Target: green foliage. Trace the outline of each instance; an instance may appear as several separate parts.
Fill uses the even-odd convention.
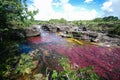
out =
[[[14,69],[16,62],[17,64],[18,58],[19,55],[15,53],[19,52],[18,51],[18,46],[17,42],[15,42],[7,40],[7,41],[2,42],[2,44],[0,41],[0,76],[1,80],[6,80],[7,77],[9,77],[10,73],[14,72],[13,71],[13,67]],[[6,45],[7,43],[7,47]]]
[[[0,27],[1,29],[8,28],[18,27],[16,28],[20,27],[29,26],[32,20],[33,21],[35,19],[32,17],[38,13],[38,10],[34,11],[28,11],[27,7],[26,0],[10,0],[12,1],[6,0],[0,0]]]
[[[92,21],[99,22],[103,21],[102,20],[102,18],[96,18]]]
[[[63,18],[62,18],[58,21],[61,23],[66,23],[67,21]]]
[[[51,23],[48,21],[39,21],[39,25]]]
[[[118,19],[118,17],[110,16],[106,17],[103,17],[103,21],[117,21]]]
[[[73,25],[75,26],[79,26],[83,25],[82,21],[73,21]]]
[[[68,62],[67,58],[63,57],[65,58],[59,59],[59,61],[61,64],[64,70],[58,73],[56,70],[54,70],[52,76],[53,80],[66,80],[65,78],[66,76],[67,80],[99,80],[99,78],[96,74],[93,69],[93,67],[82,68],[78,68],[78,65],[77,67],[74,65],[70,65]]]
[[[105,22],[114,21],[118,21],[118,17],[113,16],[109,16],[107,17],[100,18],[96,18],[92,21],[98,22],[107,21]]]
[[[30,25],[32,20],[33,20],[33,16],[39,11],[34,11],[32,12],[28,11],[27,7],[26,0],[0,0],[0,52],[1,50],[0,55],[0,79],[5,80],[8,78],[10,79],[11,76],[10,76],[14,70],[13,70],[19,59],[19,54],[17,54],[18,52],[18,41],[14,38],[18,38],[16,37],[21,36],[16,34],[17,33],[22,30],[20,29]]]
[[[98,75],[94,72],[94,67],[90,66],[91,67],[82,68],[80,69],[81,75],[81,77],[82,75],[81,80],[86,80],[84,79],[89,80],[99,80],[99,79]]]
[[[34,67],[32,61],[32,57],[31,57],[27,54],[21,54],[21,56],[19,62],[15,71],[17,73],[18,72],[24,75],[26,73],[31,73],[31,71]]]
[[[114,34],[120,35],[120,24],[118,25],[117,25],[110,30],[109,33]]]
[[[118,21],[118,17],[113,16],[109,16],[107,17],[100,18],[96,18],[92,21],[98,22],[107,21],[105,22],[114,21]]]
[[[50,18],[49,23],[62,23],[66,24],[68,22],[63,18],[59,19],[51,19]]]

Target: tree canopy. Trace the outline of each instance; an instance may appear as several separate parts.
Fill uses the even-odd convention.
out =
[[[63,18],[60,19],[51,19],[50,18],[49,23],[66,23],[68,21]]]
[[[113,16],[109,16],[107,17],[103,17],[103,20],[106,21],[117,21],[118,19],[118,17]]]
[[[3,29],[7,27],[13,27],[14,26],[15,27],[28,26],[29,22],[28,24],[28,17],[29,19],[29,20],[33,20],[34,13],[35,14],[39,11],[28,11],[27,7],[26,0],[9,0],[11,1],[7,0],[0,0],[0,27]]]
[[[118,17],[114,16],[110,16],[106,17],[100,18],[95,18],[94,20],[95,22],[106,21],[115,21],[119,20]]]

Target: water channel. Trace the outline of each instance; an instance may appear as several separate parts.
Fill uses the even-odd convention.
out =
[[[54,58],[54,55],[65,55],[71,62],[72,63],[80,66],[81,67],[94,66],[95,70],[95,72],[101,76],[102,76],[108,79],[109,80],[119,80],[120,78],[120,48],[110,47],[106,47],[95,45],[92,44],[88,42],[75,40],[70,38],[63,38],[56,33],[54,33],[42,30],[39,25],[38,28],[39,29],[40,29],[41,34],[40,36],[27,38],[27,42],[22,44],[20,44],[20,51],[23,52],[27,53],[32,50],[37,49],[38,49],[42,52],[41,53],[48,55],[52,55]],[[48,54],[44,53],[45,51],[49,52]]]

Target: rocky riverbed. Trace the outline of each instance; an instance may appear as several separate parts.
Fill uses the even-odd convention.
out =
[[[86,30],[88,29],[84,26],[77,26],[79,27],[70,25],[56,24],[44,24],[42,25],[41,25],[43,29],[47,31],[53,32],[57,33],[55,32],[59,32],[59,35],[63,37],[70,38],[71,37],[79,40],[83,40],[91,42],[94,42],[98,45],[110,47],[111,46],[119,47],[120,45],[120,36],[113,35],[106,33],[99,33],[101,32]]]

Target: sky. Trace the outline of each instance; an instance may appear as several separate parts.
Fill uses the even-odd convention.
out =
[[[28,10],[33,11],[33,10],[37,10],[38,8],[39,12],[35,17],[34,16],[35,20],[43,20],[58,19],[63,18],[69,21],[76,20],[90,20],[100,17],[109,16],[113,15],[111,16],[116,16],[120,18],[120,0],[28,0],[27,2],[28,6]]]

